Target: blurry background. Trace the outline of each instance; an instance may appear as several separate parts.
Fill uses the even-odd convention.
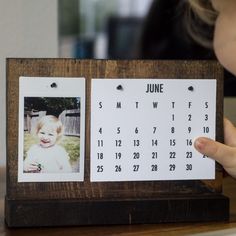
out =
[[[6,94],[6,58],[11,57],[58,57],[58,4],[57,0],[16,0],[0,0],[0,165],[5,165],[6,161],[6,104],[5,106],[6,100],[5,98]]]
[[[93,58],[133,58],[135,57],[134,53],[136,49],[140,35],[143,21],[150,7],[152,0],[69,0],[59,0],[59,53],[60,57]]]
[[[5,165],[6,161],[6,120],[6,98],[6,79],[5,60],[9,57],[46,57],[53,58],[57,57],[76,58],[121,59],[215,59],[214,53],[211,50],[201,47],[192,41],[187,35],[185,31],[184,24],[185,19],[183,13],[177,6],[181,1],[177,0],[68,0],[0,0],[0,122],[0,165]],[[225,89],[225,114],[236,124],[235,94],[236,96],[236,80],[227,72],[225,72],[226,76]],[[213,29],[209,29],[210,34]]]

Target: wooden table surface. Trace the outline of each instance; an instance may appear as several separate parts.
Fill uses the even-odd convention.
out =
[[[5,185],[5,169],[1,168],[0,171],[0,236],[12,236],[16,235],[20,236],[35,235],[33,236],[42,235],[46,236],[50,235],[55,236],[65,235],[66,232],[68,236],[81,236],[79,235],[87,236],[94,235],[99,236],[118,235],[122,236],[126,235],[130,236],[134,235],[137,236],[146,235],[150,236],[155,235],[159,236],[166,235],[170,236],[175,235],[236,235],[236,181],[229,177],[224,179],[224,194],[230,198],[230,222],[221,222],[199,223],[158,224],[142,225],[130,225],[108,226],[75,227],[39,228],[32,228],[10,229],[5,225],[4,218],[4,207]]]

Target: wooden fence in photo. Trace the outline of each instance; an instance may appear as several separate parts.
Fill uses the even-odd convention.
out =
[[[46,115],[46,111],[37,111],[33,110],[35,111],[29,111],[24,114],[24,131],[27,131],[32,134],[35,130],[36,125],[41,118],[42,117]]]
[[[74,109],[70,110],[64,110],[59,116],[59,118],[64,126],[64,135],[73,136],[80,136],[80,110],[78,109]]]
[[[59,116],[59,121],[60,119],[64,127],[64,135],[71,136],[80,136],[80,110],[78,109],[73,109],[69,110],[64,110]],[[35,127],[37,123],[41,118],[41,117],[45,116],[47,112],[45,111],[26,111],[24,115],[24,131],[27,131],[32,134],[35,130]]]

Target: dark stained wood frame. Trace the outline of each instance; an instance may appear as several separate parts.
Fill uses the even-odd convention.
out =
[[[228,198],[222,196],[222,168],[216,164],[216,180],[163,181],[106,182],[90,182],[90,100],[91,78],[139,78],[216,79],[217,87],[216,140],[223,142],[223,69],[216,61],[170,61],[136,60],[86,60],[64,59],[7,59],[7,183],[6,206],[6,220],[9,226],[15,227],[36,226],[105,224],[121,224],[144,223],[223,220],[229,219],[229,203]],[[19,76],[42,77],[86,77],[86,119],[85,178],[84,182],[17,183],[18,169],[18,124]]]

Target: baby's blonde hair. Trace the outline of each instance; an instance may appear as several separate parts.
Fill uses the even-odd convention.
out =
[[[210,0],[187,0],[188,4],[187,13],[187,17],[185,21],[186,27],[187,30],[190,36],[198,43],[203,46],[207,48],[212,48],[212,41],[213,35],[209,35],[209,31],[210,27],[214,27],[215,22],[218,15],[218,12],[214,9]]]
[[[36,134],[38,134],[39,130],[45,125],[49,125],[53,127],[56,131],[58,136],[57,137],[57,141],[62,137],[63,133],[63,126],[61,121],[56,117],[52,115],[45,115],[47,116],[43,116],[38,122],[36,126]]]

